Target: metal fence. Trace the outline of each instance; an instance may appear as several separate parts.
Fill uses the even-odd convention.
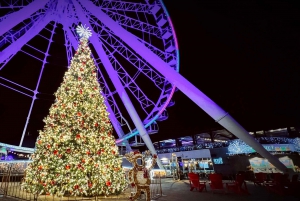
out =
[[[93,200],[97,201],[102,199],[109,200],[128,200],[130,196],[136,192],[136,188],[130,186],[129,184],[127,189],[122,193],[118,195],[103,196],[97,197],[85,197],[63,196],[61,197],[49,195],[36,195],[27,192],[21,188],[21,186],[24,176],[24,172],[29,162],[0,162],[0,194],[4,197],[10,197],[30,201],[65,201],[84,200],[88,200],[92,201]],[[157,176],[151,179],[150,190],[151,200],[155,200],[162,196],[161,176]],[[143,194],[139,200],[143,200],[145,198]]]

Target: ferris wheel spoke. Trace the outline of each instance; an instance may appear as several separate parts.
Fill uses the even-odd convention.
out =
[[[111,109],[114,114],[115,117],[120,124],[122,126],[126,124],[123,119],[122,117],[122,113],[118,106],[118,105],[115,100],[114,95],[118,92],[114,91],[115,92],[110,91],[110,90],[99,67],[100,66],[97,66],[98,74],[99,72],[99,77],[98,81],[99,81],[101,88],[102,86],[102,91],[108,104],[110,105]]]
[[[110,18],[107,14],[100,10],[93,4],[90,2],[82,2],[83,6],[89,8],[89,11],[99,19],[101,19],[101,22],[104,24],[103,27],[107,26],[109,30],[110,29],[122,39],[122,40],[127,41],[128,44],[134,45],[132,48],[136,51],[143,54],[140,55],[144,55],[144,58],[148,58],[151,57],[155,58],[154,60],[165,64],[162,66],[166,66],[170,67],[167,63],[160,58],[150,50],[143,45],[140,41],[138,41],[135,35],[129,32],[121,26],[117,26],[117,22]],[[160,82],[164,84],[165,79],[151,68],[137,56],[133,53],[127,48],[118,40],[114,40],[112,45],[111,43],[110,46],[113,47],[120,52],[122,56],[126,56],[126,59],[131,62],[132,62],[132,56],[134,59],[133,63],[140,63],[140,62],[145,65],[143,66],[139,65],[135,66],[139,68],[144,72],[152,74],[153,71],[154,73],[159,76],[153,76],[153,78],[151,74],[151,80],[155,80],[155,83]],[[106,34],[107,39],[103,37],[104,41],[112,43],[113,35],[111,34]],[[136,49],[134,48],[139,47],[146,51],[147,52],[142,52],[140,49]],[[146,61],[150,63],[155,64],[156,62],[149,60]],[[146,53],[149,53],[149,56],[145,56]],[[146,65],[150,69],[145,69]],[[127,57],[128,54],[130,54],[130,57]],[[127,37],[124,36],[126,35]]]
[[[41,62],[43,62],[43,59],[39,58],[33,54],[30,53],[22,50],[19,51],[22,52],[25,54],[26,54],[31,57]]]
[[[32,95],[30,95],[15,88],[9,86],[0,82],[0,85],[7,88],[17,92],[26,96],[30,97],[31,99]]]
[[[105,81],[103,76],[99,76],[99,79],[102,79],[102,82],[100,80],[99,83],[104,83],[101,85],[100,85],[102,89],[103,94],[105,98],[107,107],[109,108],[109,112],[113,117],[121,126],[125,125],[125,122],[123,121],[122,114],[114,98],[114,94],[117,92],[110,92],[110,91]],[[103,74],[102,73],[97,65],[97,67],[98,73],[101,74]],[[104,93],[104,89],[106,89],[106,93]]]
[[[71,43],[72,41],[72,45],[74,49],[75,50],[76,50],[78,46],[77,42],[81,40],[80,39],[76,33],[75,28],[71,27],[72,26],[68,26],[65,24],[62,25],[67,28],[66,29],[66,30],[68,34],[68,38],[69,36]]]
[[[119,53],[136,67],[149,77],[151,80],[155,81],[156,86],[160,88],[162,88],[159,86],[164,84],[165,79],[150,67],[148,66],[146,62],[142,61],[137,55],[127,48],[122,43],[117,40],[113,40],[113,44],[110,44],[110,46],[117,50]],[[103,22],[103,28],[104,30],[105,26],[112,28],[111,24],[115,24],[117,23],[101,10],[97,9],[97,7],[93,4],[91,2],[83,1],[82,3],[83,7],[88,7],[90,12]],[[107,42],[111,42],[114,37],[112,34],[108,34],[107,33],[106,38],[102,38]],[[131,33],[125,30],[121,31],[124,32],[137,40],[135,36]],[[125,29],[120,26],[118,26],[122,29]],[[130,54],[130,57],[126,56]],[[147,49],[151,52],[152,54],[151,50]]]
[[[151,51],[160,57],[161,59],[166,60],[167,60],[167,58],[174,56],[174,53],[166,52],[163,51],[149,43],[139,38],[138,39],[138,40],[151,50]],[[112,31],[107,28],[106,27],[106,31],[113,35],[115,34]]]
[[[63,32],[65,32],[64,37],[65,41],[65,45],[66,51],[68,66],[70,66],[70,63],[73,56],[73,46],[71,40],[70,40],[68,35],[66,31]]]
[[[113,95],[109,96],[106,99],[107,103],[109,104],[114,115],[116,119],[120,125],[121,126],[127,125],[126,124],[126,122],[124,121],[122,113],[116,103],[113,97]]]
[[[12,43],[22,36],[24,34],[36,23],[42,18],[44,14],[42,15],[38,14],[40,13],[36,13],[29,18],[28,19],[29,22],[27,23],[23,23],[23,26],[19,26],[18,30],[14,30],[12,29],[7,32],[1,36],[0,37],[0,48],[4,46],[7,46],[7,44],[11,44]]]
[[[14,86],[19,87],[28,91],[33,92],[33,90],[26,87],[15,82],[9,80],[1,76],[0,75],[0,79],[4,81],[8,82]]]
[[[39,61],[43,63],[45,58],[46,56],[47,58],[47,53],[27,43],[26,42],[24,46],[28,47],[32,50],[34,50],[34,52],[30,51],[25,51],[21,49],[20,52],[24,52],[23,53],[28,55],[33,58],[34,58]],[[47,37],[46,37],[43,35],[39,33],[36,35],[48,41],[51,40]],[[51,33],[52,31],[45,27],[44,30],[50,31],[48,32]],[[56,26],[56,24],[51,22],[49,24],[53,25],[51,26]]]
[[[32,97],[30,108],[28,113],[24,129],[23,130],[23,131],[19,146],[22,146],[24,138],[27,129],[28,123],[29,125],[29,120],[31,116],[33,107],[36,99],[37,99],[36,95],[39,94],[39,90],[42,77],[44,73],[45,67],[47,62],[43,62],[42,63],[42,64],[37,82],[35,87],[34,94]],[[53,42],[53,38],[55,34],[55,30],[57,27],[57,22],[54,22],[52,28],[50,36],[48,42],[45,54],[45,61],[46,61],[48,56],[49,56],[49,53],[51,45]],[[44,27],[46,26],[45,24]]]
[[[7,59],[18,52],[25,44],[35,36],[50,22],[49,18],[45,17],[31,27],[26,33],[13,43],[11,44],[2,51],[0,55],[0,63],[4,62]]]
[[[29,92],[34,93],[33,90],[30,89],[26,87],[15,82],[9,80],[5,78],[0,76],[0,85],[7,88],[12,90],[29,97],[31,97],[33,96],[27,93]],[[26,92],[23,91],[25,90]]]
[[[108,105],[109,105],[112,112],[113,112],[116,119],[120,124],[120,125],[124,125],[125,123],[123,122],[121,110],[119,108],[114,98],[114,94],[116,94],[116,91],[112,92],[109,87],[106,80],[101,71],[99,65],[101,62],[100,57],[99,59],[95,59],[94,54],[93,57],[97,68],[98,76],[98,81],[102,90],[102,92],[106,100]]]
[[[151,51],[160,57],[161,59],[166,60],[166,58],[167,58],[172,55],[173,55],[172,53],[164,52],[158,48],[147,42],[143,40],[139,39],[138,40],[151,50]]]
[[[155,83],[155,85],[158,89],[162,90],[164,88],[162,88],[165,81],[165,78],[160,75],[149,66],[148,65],[148,64],[141,59],[135,54],[121,43],[120,41],[116,40],[111,40],[107,39],[109,38],[113,39],[113,37],[111,34],[108,38],[101,37],[103,39],[104,43],[109,45],[111,47],[134,66],[140,72],[141,72]]]
[[[146,111],[150,109],[152,110],[155,106],[155,105],[152,100],[149,99],[146,95],[137,85],[134,80],[130,77],[126,71],[119,62],[113,55],[113,53],[109,51],[107,47],[105,49],[108,54],[108,56],[112,65],[117,73],[124,86],[128,86],[127,87],[134,96],[140,103],[143,109],[148,116],[149,112],[150,111]]]
[[[122,117],[122,113],[119,108],[115,101],[114,96],[115,93],[112,93],[106,96],[105,97],[107,102],[110,106],[112,108],[112,112],[113,112],[116,118],[117,118],[121,125],[124,125],[123,121],[121,117]]]
[[[0,9],[14,9],[12,10],[16,11],[26,6],[34,1],[35,0],[2,0],[0,3]]]
[[[16,52],[12,54],[1,62],[0,63],[0,70],[2,70],[9,61],[15,56]],[[1,52],[0,54],[0,59],[1,57]]]
[[[117,52],[134,66],[137,70],[141,72],[149,78],[154,81],[156,87],[162,90],[163,85],[165,81],[165,79],[155,71],[145,62],[141,59],[133,52],[129,49],[122,43],[112,34],[108,33],[109,34],[105,34],[99,35],[103,42],[111,47]]]
[[[30,17],[30,15],[31,15],[40,9],[44,8],[48,1],[49,0],[36,0],[28,5],[22,9],[18,11],[12,13],[8,15],[5,19],[0,22],[0,27],[1,27],[0,31],[0,35],[2,35],[24,20]]]
[[[106,14],[120,25],[125,28],[127,27],[130,28],[137,30],[144,33],[149,33],[147,34],[153,35],[159,38],[161,37],[162,33],[166,31],[166,29],[163,29],[157,26],[156,26],[143,22],[140,21],[122,14],[110,11],[104,11]]]
[[[78,43],[76,39],[71,31],[69,26],[68,26],[64,23],[62,23],[64,32],[65,44],[68,60],[68,66],[70,66],[71,59],[73,56],[73,50],[75,50],[77,49]]]
[[[3,14],[5,15],[0,17],[0,22],[1,22],[9,16],[10,14],[15,12],[18,11],[26,6],[34,0],[26,0],[28,1],[20,0],[2,0],[0,3],[0,8],[1,14]]]
[[[104,9],[109,10],[109,9],[121,11],[125,11],[144,12],[150,12],[150,10],[154,7],[152,6],[147,4],[141,3],[126,2],[122,1],[118,1],[104,0],[101,2],[100,2],[97,0],[92,0],[92,2],[97,6],[102,8],[100,9]]]
[[[42,15],[44,15],[46,11],[46,8],[42,8],[44,9],[40,9],[36,11],[30,15],[26,18],[24,19],[34,19],[39,16]],[[9,17],[9,16],[14,14],[18,12],[19,11],[14,11],[12,7],[12,10],[9,14],[2,17],[4,19],[5,17],[5,19]]]

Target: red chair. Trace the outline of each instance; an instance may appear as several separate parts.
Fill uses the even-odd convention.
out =
[[[289,189],[291,194],[295,195],[299,195],[300,183],[298,179],[299,175],[298,177],[298,174],[296,174],[292,176],[292,179],[289,185]]]
[[[260,185],[265,183],[263,182],[265,182],[267,178],[267,174],[265,173],[263,173],[259,172],[261,173],[256,173],[254,174],[255,176],[253,183],[254,181],[254,185]]]
[[[287,176],[289,175],[284,175],[280,173],[274,173],[273,175],[273,179],[272,181],[267,183],[266,186],[268,190],[280,195],[283,195],[288,193],[290,189],[289,190],[290,182]]]
[[[291,183],[294,184],[299,183],[298,179],[299,175],[297,174],[296,174],[292,176],[292,180]]]
[[[281,181],[283,178],[283,174],[281,173],[273,173],[272,175],[274,176],[272,178],[274,182],[279,181]]]
[[[199,177],[199,175],[194,173],[190,173],[188,174],[190,186],[190,191],[193,191],[194,188],[198,189],[199,192],[202,192],[204,188],[206,191],[206,182],[200,182]]]
[[[245,175],[243,174],[237,174],[236,176],[236,180],[234,182],[230,183],[226,183],[226,187],[228,191],[232,191],[238,194],[249,194],[245,180]]]
[[[224,191],[222,192],[226,193],[224,186],[224,183],[222,181],[222,175],[220,174],[210,174],[209,177],[210,183],[210,187],[213,193],[216,191]]]
[[[271,191],[275,192],[279,194],[280,194],[284,193],[280,191],[281,187],[282,187],[283,179],[283,174],[279,173],[274,173],[273,172],[271,181],[267,182],[265,185],[268,190]]]

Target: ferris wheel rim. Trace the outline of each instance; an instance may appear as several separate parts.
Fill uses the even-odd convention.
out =
[[[168,11],[164,3],[163,4],[163,0],[159,0],[160,4],[161,4],[164,11],[167,16],[168,21],[171,28],[174,39],[176,51],[176,59],[177,64],[176,65],[176,70],[179,74],[180,63],[180,59],[179,50],[178,40],[176,34],[175,29]],[[158,112],[148,123],[143,126],[146,128],[148,128],[152,123],[156,121],[159,117],[165,110],[170,102],[171,101],[176,89],[176,85],[172,84],[172,88],[168,98],[167,99],[164,105],[159,108],[161,108]],[[139,134],[139,132],[137,129],[133,132],[132,132],[130,136],[133,136]]]

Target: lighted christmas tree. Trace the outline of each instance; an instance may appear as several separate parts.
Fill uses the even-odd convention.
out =
[[[61,85],[55,94],[56,100],[50,109],[49,115],[44,119],[45,125],[44,129],[40,133],[39,137],[36,143],[36,150],[32,157],[32,161],[26,170],[26,176],[22,185],[23,189],[32,193],[57,195],[61,196],[66,194],[80,196],[93,196],[115,194],[120,193],[126,188],[127,184],[123,170],[121,166],[122,160],[119,155],[115,140],[112,134],[112,127],[109,120],[107,111],[104,101],[104,97],[99,93],[101,89],[97,80],[95,63],[91,57],[91,51],[88,45],[88,39],[92,34],[86,27],[78,26],[77,32],[81,38],[79,46],[71,62],[70,69],[66,72]]]

